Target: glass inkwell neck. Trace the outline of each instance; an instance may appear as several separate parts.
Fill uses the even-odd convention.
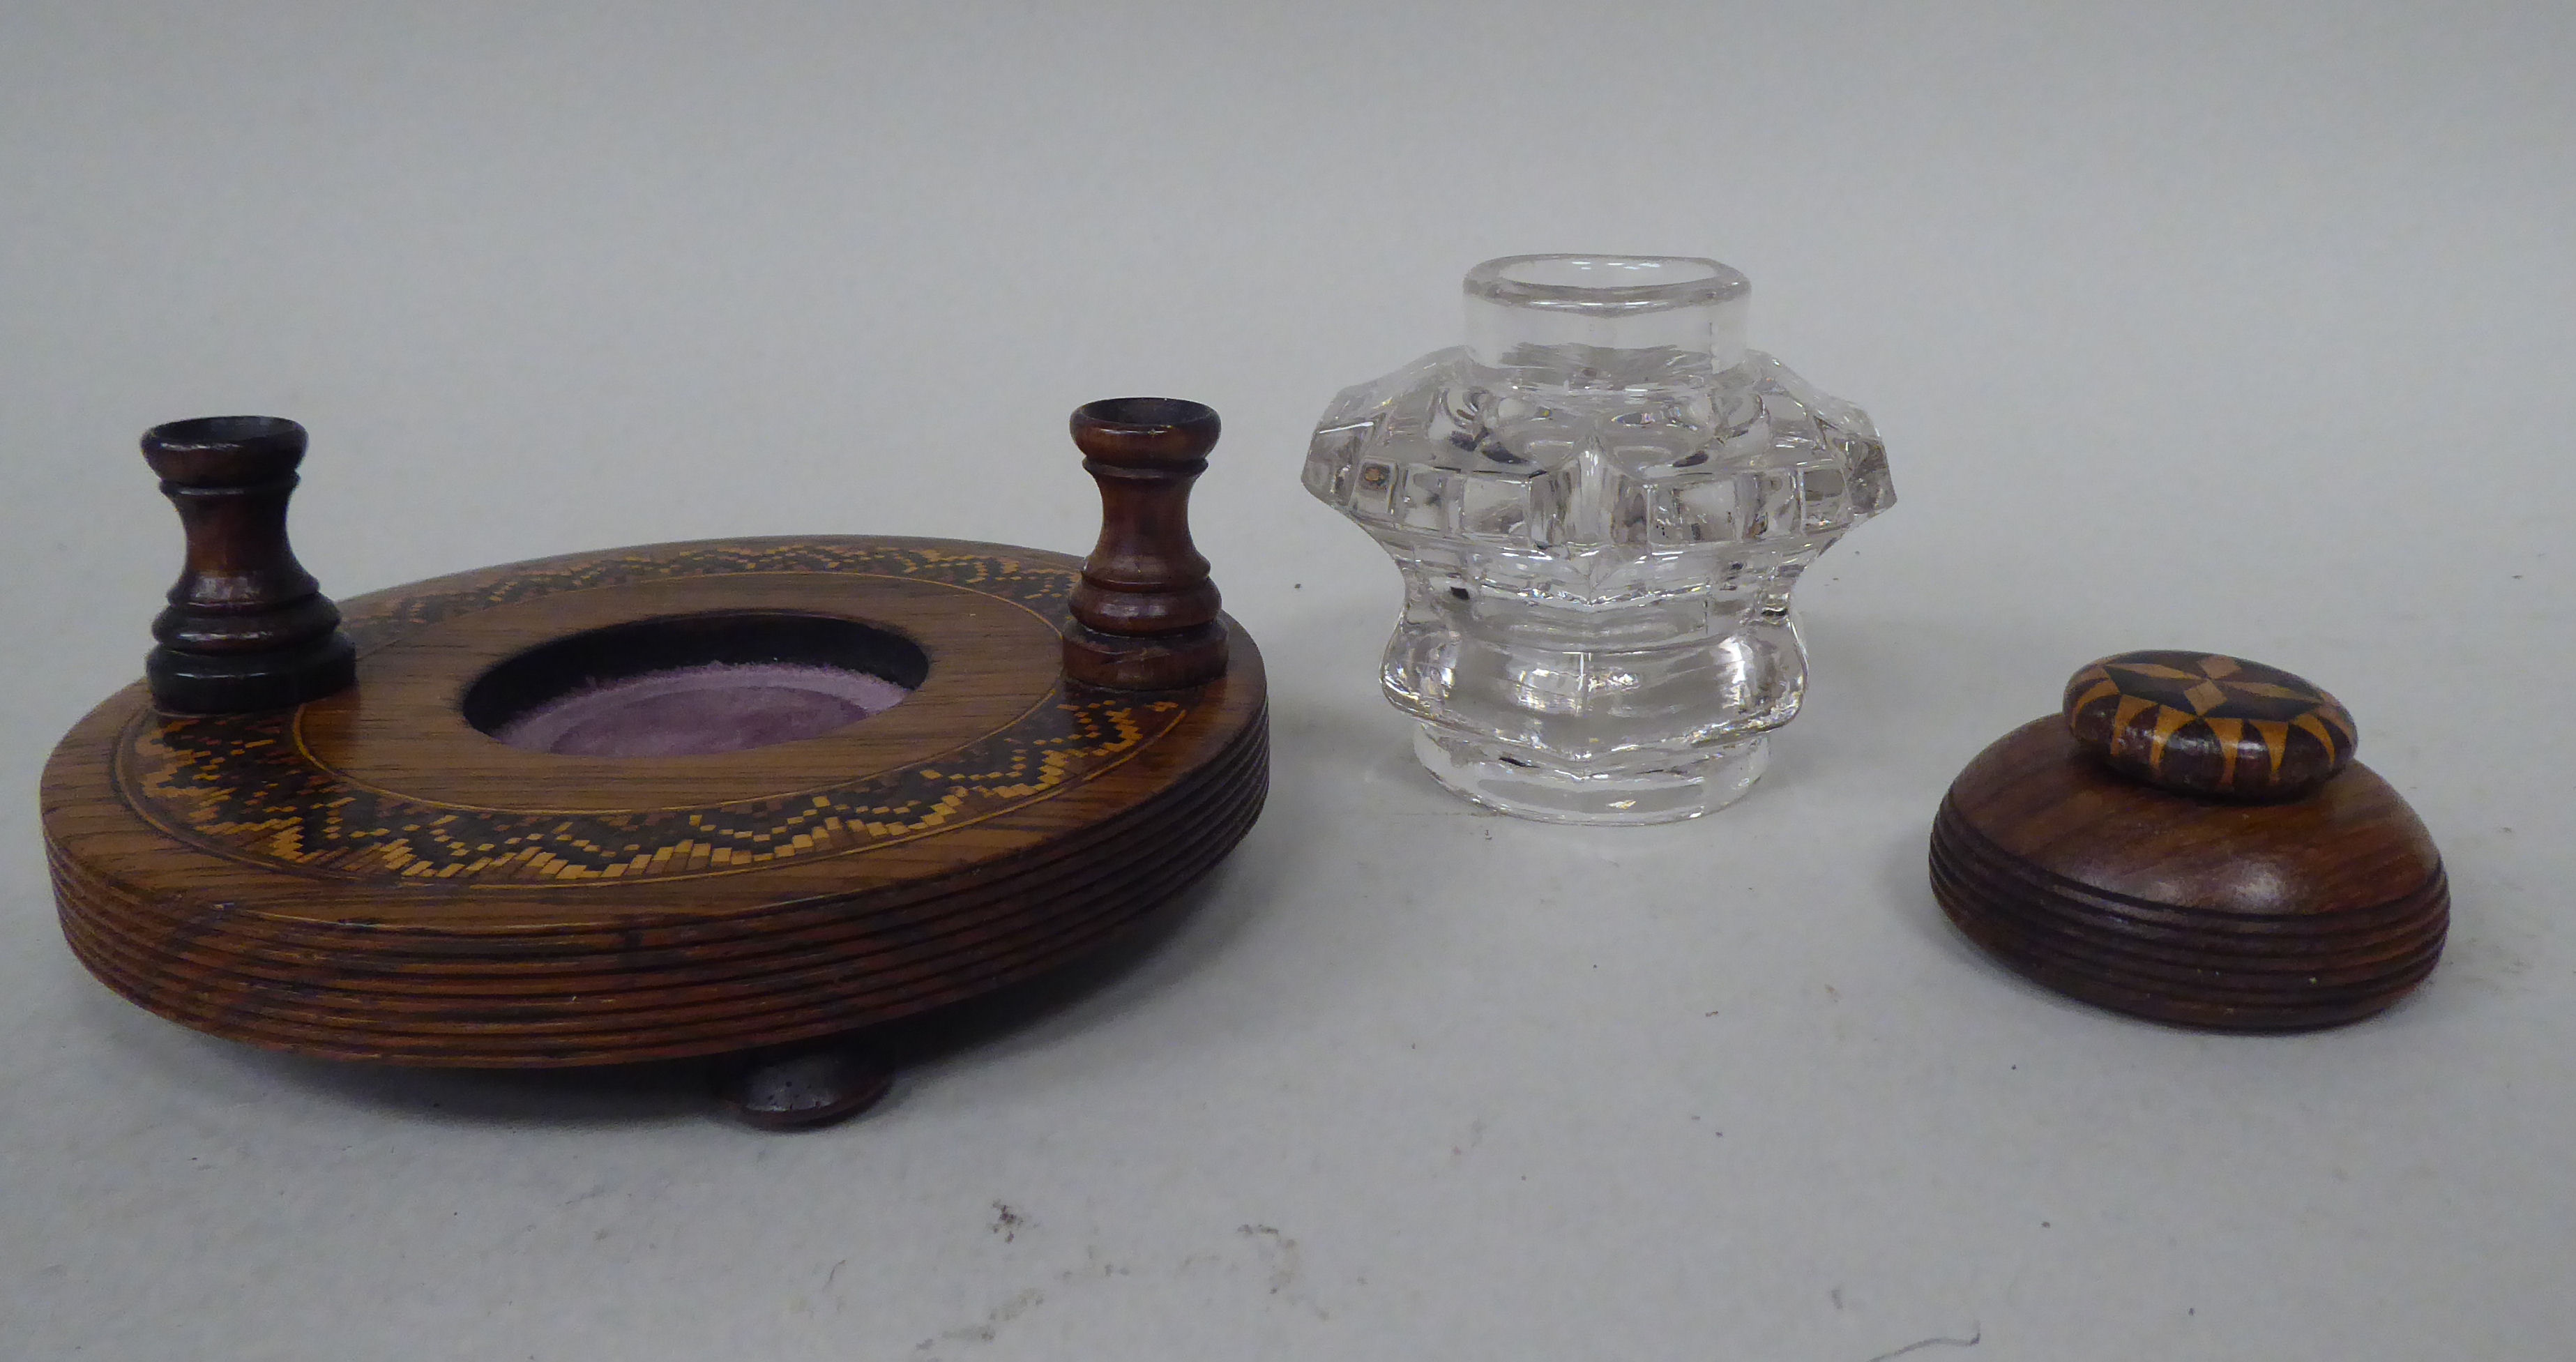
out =
[[[1467,344],[1478,366],[1498,372],[1505,383],[1557,392],[1625,392],[1704,384],[1744,360],[1750,284],[1743,274],[1714,260],[1686,257],[1582,255],[1524,255],[1491,260],[1469,271],[1464,282]]]

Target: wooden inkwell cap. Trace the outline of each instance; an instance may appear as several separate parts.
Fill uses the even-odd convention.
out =
[[[2233,1031],[2285,1031],[2341,1025],[2385,1010],[2428,976],[2439,959],[2448,922],[2448,886],[2433,840],[2401,796],[2353,757],[2358,729],[2340,702],[2296,675],[2242,659],[2173,649],[2124,653],[2087,665],[2069,681],[2061,713],[2025,723],[1974,758],[1953,783],[1934,822],[1929,859],[1934,892],[1951,921],[1986,951],[2032,980],[2089,1003],[2175,1025]]]

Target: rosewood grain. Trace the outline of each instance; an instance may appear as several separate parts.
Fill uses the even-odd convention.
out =
[[[1937,900],[1965,935],[2004,963],[2047,987],[2097,1005],[2177,1025],[2241,1031],[2299,1030],[2344,1024],[2382,1011],[2420,984],[2437,965],[2448,925],[2448,885],[2435,844],[2400,796],[2344,748],[2342,769],[2296,798],[2259,804],[2149,785],[2102,759],[2099,732],[2086,733],[2063,715],[2035,719],[1989,747],[1963,770],[1941,805],[1932,833],[1929,868]],[[2069,688],[2069,713],[2100,681],[2080,672]]]

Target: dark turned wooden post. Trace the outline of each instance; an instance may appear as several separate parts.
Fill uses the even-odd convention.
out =
[[[1220,595],[1191,539],[1187,516],[1188,492],[1220,434],[1218,413],[1202,404],[1174,399],[1124,397],[1085,404],[1071,418],[1072,437],[1085,456],[1084,467],[1099,484],[1103,506],[1102,532],[1067,603],[1073,618],[1064,631],[1064,672],[1075,681],[1114,689],[1163,690],[1196,686],[1225,674],[1228,638],[1218,617]]]
[[[187,540],[184,570],[151,630],[158,644],[147,657],[146,672],[154,701],[163,710],[194,713],[240,712],[289,706],[336,692],[354,679],[354,648],[338,628],[340,613],[291,553],[286,532],[287,507],[308,442],[303,426],[277,417],[237,416],[195,419],[155,427],[141,438],[142,453],[178,512]]]

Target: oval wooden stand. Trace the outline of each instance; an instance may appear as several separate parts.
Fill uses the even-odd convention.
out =
[[[344,631],[358,652],[355,686],[290,708],[227,714],[164,713],[139,682],[101,704],[61,741],[43,775],[43,829],[66,935],[80,960],[110,987],[161,1016],[218,1036],[297,1054],[388,1064],[509,1068],[588,1066],[739,1052],[850,1032],[994,993],[1092,956],[1216,864],[1247,833],[1267,792],[1266,684],[1258,649],[1229,621],[1230,667],[1190,689],[1122,692],[1066,679],[1059,660],[1081,559],[1009,546],[922,539],[820,537],[667,543],[461,573],[340,602]],[[917,689],[897,707],[819,737],[714,755],[614,760],[508,748],[467,722],[465,692],[500,662],[566,636],[645,620],[759,611],[847,619],[909,639],[930,661]]]

